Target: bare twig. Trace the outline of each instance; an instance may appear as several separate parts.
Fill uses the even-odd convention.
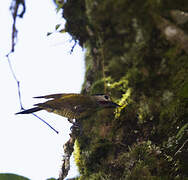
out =
[[[8,62],[11,73],[17,84],[18,93],[20,106],[22,111],[23,110],[24,110],[22,103],[21,97],[20,86],[20,82],[17,78],[12,67],[11,60],[10,62],[9,55],[10,53],[6,55]]]
[[[70,158],[74,150],[74,145],[76,138],[77,135],[75,134],[79,131],[77,131],[77,127],[73,126],[72,132],[68,135],[70,135],[70,139],[63,145],[64,152],[63,161],[62,159],[63,163],[62,164],[60,173],[59,178],[58,180],[64,180],[66,176],[67,176],[70,169]]]
[[[20,82],[16,76],[16,75],[13,69],[9,56],[12,52],[13,53],[12,51],[6,55],[8,62],[11,73],[17,84],[18,93],[20,106],[21,108],[21,110],[25,110],[25,108],[23,106],[21,95],[20,86]],[[48,126],[54,131],[58,134],[59,132],[56,130],[49,124],[44,120],[35,114],[33,112],[32,115],[36,117],[43,122]]]
[[[188,138],[183,144],[174,155],[175,156],[179,153],[180,153],[183,148],[188,141]]]
[[[75,46],[79,43],[75,40],[74,39],[74,44],[71,49],[70,54],[72,54],[74,50]]]
[[[21,18],[22,18],[24,14],[26,9],[25,4],[25,0],[12,0],[12,2],[10,8],[10,9],[12,13],[13,18],[12,33],[12,40],[11,51],[9,52],[14,52],[14,50],[16,43],[17,35],[16,22],[17,16]],[[21,5],[23,8],[22,12],[19,14],[18,15],[18,10]]]
[[[59,132],[48,123],[37,115],[33,113],[31,114],[40,120],[48,126],[54,131],[58,134]]]
[[[12,43],[10,52],[6,55],[8,62],[11,73],[13,77],[17,84],[18,93],[19,101],[21,109],[21,110],[25,110],[25,108],[23,106],[21,95],[20,86],[20,82],[17,77],[13,69],[9,55],[13,53],[14,51],[15,46],[16,42],[17,34],[16,24],[16,20],[17,16],[21,18],[22,18],[24,14],[26,9],[25,4],[25,0],[12,0],[12,3],[10,9],[12,13],[13,18],[12,33],[12,40],[11,38]],[[44,120],[35,114],[33,112],[32,115],[36,117],[43,122],[53,130],[57,133],[59,132],[56,130],[49,124]],[[18,14],[18,9],[20,5],[24,8],[20,14]]]

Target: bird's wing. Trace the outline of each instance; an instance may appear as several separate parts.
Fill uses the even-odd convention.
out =
[[[62,93],[61,96],[56,94],[55,96],[53,95],[49,95],[47,98],[54,98],[54,99],[46,101],[47,102],[35,104],[34,106],[36,106],[42,109],[46,110],[50,112],[53,112],[60,115],[71,119],[80,118],[82,113],[85,111],[85,107],[80,105],[80,102],[75,97],[77,97],[77,94],[66,94],[66,96],[62,96]],[[45,95],[44,97],[45,99],[47,97]],[[69,96],[73,96],[73,97],[69,97]]]

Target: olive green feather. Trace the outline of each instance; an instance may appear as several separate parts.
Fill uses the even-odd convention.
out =
[[[41,103],[35,104],[36,107],[20,112],[16,113],[19,114],[27,114],[35,112],[42,110],[46,110],[49,112],[53,112],[62,116],[72,119],[76,119],[85,117],[96,111],[100,108],[114,107],[119,106],[108,99],[110,98],[105,98],[108,96],[102,95],[96,95],[92,96],[79,94],[69,93],[71,94],[55,94],[35,97],[35,98],[39,98],[50,99],[43,103]]]

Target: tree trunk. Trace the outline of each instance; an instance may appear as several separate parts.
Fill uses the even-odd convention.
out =
[[[120,180],[177,179],[183,179],[188,178],[188,168],[187,164],[188,154],[187,150],[188,142],[187,135],[188,121],[188,10],[188,1],[171,0],[157,1],[146,0],[142,1],[138,0],[133,1],[129,0],[67,0],[63,7],[63,15],[67,22],[65,30],[71,34],[75,41],[79,41],[80,45],[87,49],[85,60],[86,62],[86,68],[85,81],[83,86],[82,93],[93,94],[109,94],[113,100],[122,106],[114,112],[110,109],[100,111],[93,116],[81,121],[82,131],[76,141],[75,158],[81,175],[79,179],[89,180],[94,179]]]

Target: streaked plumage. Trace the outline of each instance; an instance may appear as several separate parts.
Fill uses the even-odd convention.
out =
[[[104,108],[114,108],[118,106],[119,106],[111,101],[108,96],[104,95],[95,95],[89,96],[91,95],[74,94],[70,93],[72,94],[55,94],[44,96],[35,97],[35,98],[39,98],[50,99],[43,103],[41,103],[35,104],[36,107],[26,110],[16,113],[17,114],[27,114],[35,112],[42,110],[47,110],[48,112],[52,112],[71,119],[77,119],[82,118],[88,116],[99,109]]]

